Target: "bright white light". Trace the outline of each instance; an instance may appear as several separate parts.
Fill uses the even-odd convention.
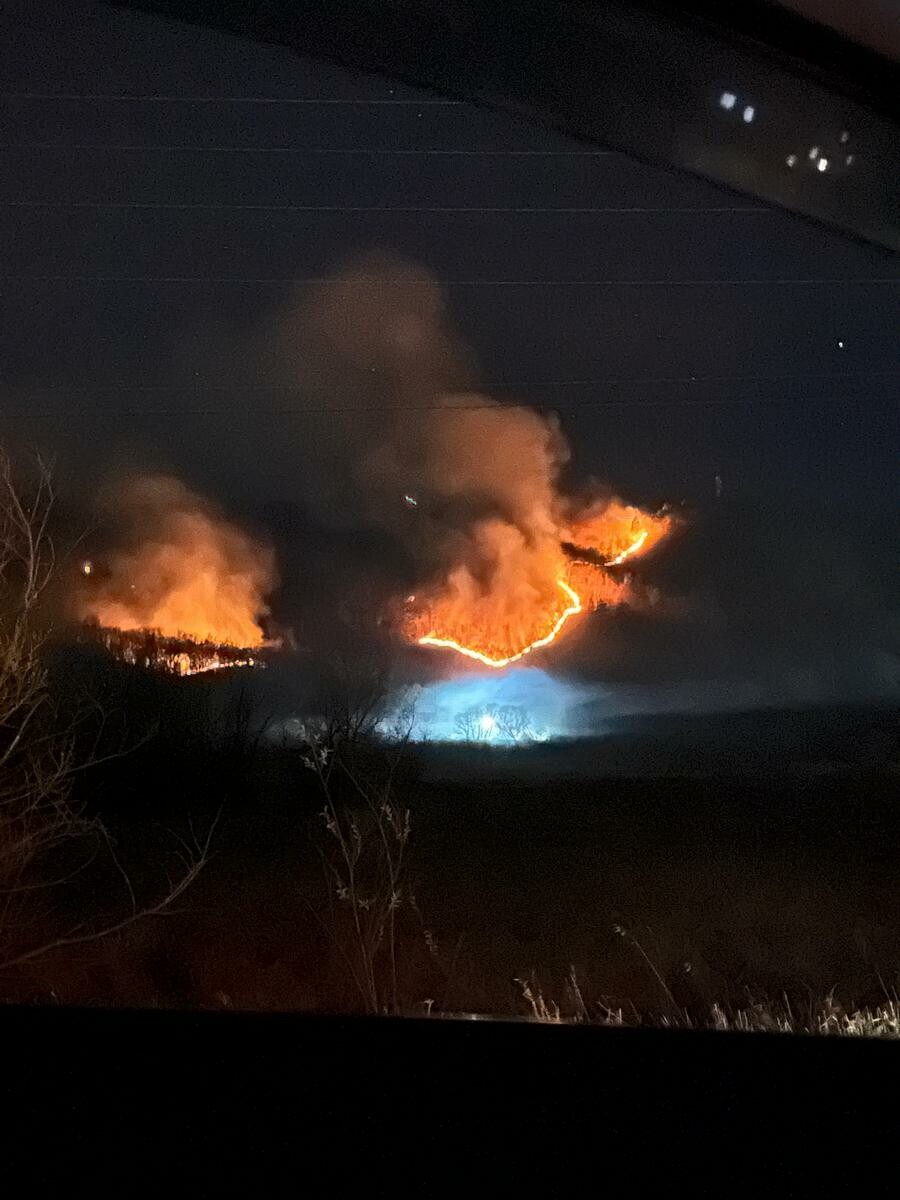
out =
[[[786,159],[786,163],[788,167],[792,168],[796,165],[797,161],[797,156],[794,154],[789,154]]]
[[[719,100],[719,106],[728,111],[734,108],[737,98],[735,94],[727,91],[721,94]]]
[[[755,114],[755,108],[749,105],[744,108],[742,116],[745,123],[750,123],[754,120]]]
[[[480,720],[480,726],[483,733],[490,734],[496,730],[496,720],[491,714],[484,714]]]
[[[403,499],[407,506],[413,507],[417,507],[418,503],[417,499],[413,496],[409,494],[404,494]]]
[[[586,731],[580,718],[581,704],[598,699],[599,693],[595,685],[578,685],[557,679],[537,668],[512,667],[498,672],[475,671],[425,684],[411,695],[408,685],[401,685],[390,698],[384,728],[391,731],[400,722],[407,724],[410,701],[414,698],[415,721],[411,736],[413,741],[444,742],[479,741],[485,745],[510,747],[518,743],[508,735],[497,713],[504,708],[521,711],[528,719],[530,741],[536,742],[575,737]],[[482,717],[491,714],[496,725],[491,731],[481,728]]]
[[[838,340],[837,343],[838,348],[844,349],[844,341],[842,340]]]
[[[816,163],[816,168],[820,173],[824,173],[827,169],[829,164],[829,160],[823,156],[818,159]]]

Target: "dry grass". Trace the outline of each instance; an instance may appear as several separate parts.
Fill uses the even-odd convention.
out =
[[[601,999],[586,1003],[573,966],[566,981],[562,998],[558,1000],[547,995],[535,977],[516,980],[529,1019],[549,1024],[594,1024],[607,1027],[660,1028],[756,1033],[786,1033],[822,1036],[900,1038],[900,1001],[891,998],[875,1008],[864,1007],[847,1010],[829,996],[802,1014],[795,1013],[787,1002],[761,1002],[743,1007],[727,1007],[713,1002],[706,1015],[698,1015],[672,1005],[656,1012],[640,1013],[632,1007],[611,1004]]]

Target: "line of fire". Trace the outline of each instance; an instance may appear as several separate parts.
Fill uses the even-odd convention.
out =
[[[628,603],[632,578],[625,568],[651,551],[670,534],[676,519],[670,512],[652,513],[612,500],[572,521],[550,554],[540,555],[544,575],[522,587],[514,577],[508,590],[494,586],[474,590],[460,586],[461,576],[452,572],[442,586],[424,588],[402,601],[401,616],[392,626],[407,644],[460,657],[495,672],[548,650],[571,629],[576,619],[602,607]],[[186,545],[176,537],[163,550],[153,542],[149,555],[167,559],[168,568],[152,575],[150,586],[118,578],[118,565],[88,558],[80,564],[81,640],[99,645],[119,660],[133,666],[180,676],[261,667],[282,648],[282,639],[266,638],[262,622],[269,606],[257,586],[238,586],[224,578],[228,557],[214,548],[222,534],[220,526],[208,519],[194,526]],[[145,552],[139,549],[126,560],[138,579],[146,573]]]

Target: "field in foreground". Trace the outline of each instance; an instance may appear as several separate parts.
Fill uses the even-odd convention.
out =
[[[885,709],[630,720],[595,741],[507,752],[461,747],[406,747],[392,772],[392,797],[409,818],[408,844],[390,920],[395,933],[393,956],[383,940],[373,954],[379,1007],[411,1014],[462,1012],[626,1024],[893,1034],[900,977],[900,808],[897,804],[896,713]],[[358,948],[342,881],[323,874],[325,796],[306,750],[248,737],[242,708],[222,709],[220,681],[128,676],[130,713],[139,701],[162,722],[154,738],[82,776],[85,797],[111,830],[118,861],[77,874],[40,913],[50,932],[95,914],[114,920],[126,900],[121,869],[139,886],[168,832],[217,825],[212,859],[173,912],[128,926],[102,942],[62,947],[1,975],[4,999],[44,1003],[315,1012],[358,1012],[362,998],[349,961]],[[386,796],[385,753],[372,746],[354,760],[355,783],[332,795],[339,811],[374,832],[361,795]]]
[[[408,876],[397,922],[397,1009],[409,1013],[468,1012],[638,1024],[894,1033],[900,974],[899,778],[894,767],[814,762],[754,773],[650,775],[638,779],[551,775],[526,781],[503,772],[466,780],[436,778],[433,762],[410,751],[396,776],[395,790],[409,810]],[[89,946],[63,948],[3,977],[7,1000],[125,1006],[352,1012],[361,1005],[341,952],[347,932],[322,873],[322,794],[300,751],[257,747],[237,757],[203,756],[196,746],[170,740],[114,762],[92,782],[125,861],[137,863],[165,826],[189,813],[197,823],[221,811],[213,858],[176,911]],[[57,898],[54,919],[61,923],[111,903],[122,883],[112,871],[107,877],[86,877]]]

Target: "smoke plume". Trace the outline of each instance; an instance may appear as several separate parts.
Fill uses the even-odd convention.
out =
[[[173,477],[164,475],[135,475],[113,485],[105,494],[101,505],[117,530],[116,545],[89,567],[77,600],[77,617],[122,630],[150,629],[168,636],[246,647],[260,646],[265,638],[260,622],[269,612],[266,599],[277,581],[273,553],[223,517],[216,507]]]
[[[331,406],[342,429],[341,450],[352,458],[352,498],[357,504],[361,496],[367,517],[391,529],[415,559],[417,580],[405,631],[414,638],[438,630],[443,637],[475,644],[488,656],[503,657],[545,636],[572,602],[563,583],[572,581],[573,560],[584,549],[578,575],[587,605],[626,599],[627,584],[602,573],[603,566],[634,552],[635,541],[646,531],[638,550],[651,548],[672,523],[610,499],[580,504],[563,493],[560,477],[570,452],[555,417],[524,406],[504,405],[478,389],[471,356],[453,331],[442,289],[424,268],[382,254],[365,256],[307,293],[299,311],[286,325],[286,344],[293,342],[307,379],[317,379],[322,403]]]

